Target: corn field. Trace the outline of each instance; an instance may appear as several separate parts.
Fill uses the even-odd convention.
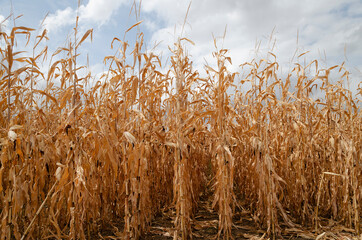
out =
[[[100,77],[79,73],[88,67],[77,63],[80,47],[85,40],[92,38],[92,29],[80,36],[76,26],[73,40],[53,53],[49,53],[44,43],[48,38],[45,30],[35,37],[33,29],[15,26],[10,33],[0,32],[1,49],[0,87],[0,239],[92,239],[98,239],[103,228],[114,222],[123,222],[113,239],[144,239],[157,215],[171,211],[173,228],[171,239],[193,239],[200,197],[207,191],[211,191],[213,211],[218,215],[217,239],[233,239],[233,231],[238,212],[248,211],[254,223],[270,237],[280,237],[285,228],[311,229],[316,235],[320,234],[327,221],[334,221],[357,236],[361,235],[362,195],[362,139],[361,87],[355,97],[344,85],[346,81],[351,81],[349,73],[343,64],[322,69],[316,60],[306,64],[296,63],[288,74],[281,75],[277,58],[271,51],[266,59],[252,60],[242,65],[239,73],[230,72],[231,61],[228,50],[218,48],[215,42],[214,62],[211,67],[206,64],[202,73],[194,69],[192,59],[187,52],[187,46],[193,44],[190,39],[180,38],[170,48],[170,61],[165,66],[158,55],[144,50],[143,34],[139,32],[135,45],[131,50],[128,42],[115,38],[111,45],[119,44],[119,51],[113,56],[106,56],[104,60],[107,71]],[[25,52],[15,43],[19,35],[28,39],[35,39],[30,52]],[[40,67],[50,54],[49,68],[43,73]],[[339,79],[333,79],[331,75],[338,75]]]

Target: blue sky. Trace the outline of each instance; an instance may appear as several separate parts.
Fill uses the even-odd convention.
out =
[[[195,42],[195,46],[188,46],[195,68],[201,69],[206,62],[213,62],[211,55],[214,50],[213,35],[217,37],[222,36],[227,25],[226,37],[223,42],[225,48],[230,49],[230,55],[233,61],[232,71],[240,71],[238,65],[259,55],[266,54],[272,45],[269,41],[271,32],[276,43],[274,51],[282,68],[286,72],[290,69],[292,60],[301,62],[318,59],[322,68],[345,62],[352,75],[351,90],[355,92],[362,78],[362,0],[303,0],[297,1],[277,0],[273,1],[265,0],[248,0],[244,1],[232,0],[194,0],[191,5],[185,29],[184,35]],[[84,33],[87,29],[94,28],[93,43],[86,42],[82,47],[83,61],[89,53],[90,67],[94,74],[104,71],[103,64],[103,58],[108,55],[112,55],[116,52],[109,47],[114,36],[123,39],[124,33],[130,26],[137,22],[133,13],[129,15],[133,0],[82,0],[79,8],[80,24],[80,30]],[[68,35],[72,33],[78,4],[78,0],[64,0],[60,1],[52,0],[12,0],[13,8],[15,16],[24,15],[16,21],[16,25],[37,28],[47,13],[49,14],[45,21],[49,39],[48,44],[51,52],[65,44]],[[139,26],[145,35],[145,42],[149,50],[158,42],[157,52],[162,52],[165,60],[169,53],[168,46],[172,44],[180,33],[182,25],[190,0],[143,0],[141,6],[141,14],[140,19],[145,21]],[[0,22],[10,14],[11,0],[0,0]],[[137,30],[135,28],[127,34],[126,40],[132,45]],[[292,59],[297,48],[299,53],[306,51],[311,51],[300,59]],[[5,22],[3,27],[10,29],[14,23],[10,19]],[[260,41],[260,51],[256,54],[255,45]],[[219,45],[223,44],[220,39]]]

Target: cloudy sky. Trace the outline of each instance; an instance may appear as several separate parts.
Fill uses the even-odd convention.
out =
[[[215,50],[213,42],[213,36],[217,37],[219,47],[230,49],[229,55],[233,61],[232,71],[240,71],[239,64],[267,53],[275,43],[273,51],[277,56],[279,62],[286,72],[290,69],[291,62],[319,59],[321,65],[325,67],[345,62],[352,75],[351,89],[355,92],[362,78],[362,0],[274,0],[193,0],[189,12],[184,32],[184,36],[192,40],[196,46],[187,45],[196,69],[201,69],[205,62],[212,62],[211,53]],[[131,26],[137,22],[133,13],[129,15],[134,0],[82,0],[78,11],[80,18],[80,30],[84,32],[90,28],[94,28],[93,43],[84,43],[82,51],[83,55],[89,54],[90,66],[94,74],[104,71],[102,61],[105,56],[114,54],[115,50],[110,48],[111,42],[114,37],[123,39],[125,31]],[[46,14],[45,26],[49,31],[49,47],[54,50],[58,47],[65,44],[74,27],[78,4],[78,0],[12,0],[12,7],[15,16],[24,15],[15,22],[17,26],[25,25],[29,27],[38,28]],[[144,32],[146,45],[149,50],[157,43],[157,52],[162,52],[165,59],[169,53],[167,47],[173,43],[180,33],[190,0],[143,0],[141,6],[141,15],[139,19],[144,21],[139,28]],[[11,0],[0,0],[0,22],[11,13]],[[127,33],[126,38],[131,45],[134,41],[136,28]],[[305,51],[311,51],[300,59],[292,59],[297,48],[299,54]],[[3,23],[3,28],[10,28],[15,24],[9,19]],[[260,43],[260,51],[256,52],[255,46]],[[226,29],[226,39],[221,39]]]

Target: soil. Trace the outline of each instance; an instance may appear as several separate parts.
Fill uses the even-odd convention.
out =
[[[244,211],[237,211],[234,215],[232,233],[234,239],[251,239],[255,240],[260,239],[295,239],[299,240],[314,239],[341,239],[362,240],[362,234],[358,237],[353,234],[353,230],[338,225],[338,223],[325,219],[321,220],[322,225],[327,226],[320,229],[318,233],[316,233],[310,229],[292,228],[285,226],[281,226],[283,229],[281,235],[274,238],[266,235],[265,230],[261,230],[255,223],[252,218],[250,212]],[[202,196],[199,202],[197,213],[195,214],[192,231],[193,235],[193,239],[217,239],[218,229],[218,214],[212,208],[212,194],[208,194],[203,196]],[[170,210],[156,216],[151,225],[148,233],[147,233],[140,239],[151,240],[155,239],[160,240],[166,240],[173,239],[174,228],[173,221],[174,212]],[[91,237],[91,239],[123,239],[122,231],[124,223],[120,222],[107,227],[104,227],[99,235]],[[223,239],[221,235],[219,239]]]

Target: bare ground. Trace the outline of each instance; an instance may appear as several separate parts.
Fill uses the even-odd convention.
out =
[[[349,229],[339,225],[337,223],[327,219],[322,219],[321,222],[324,227],[321,227],[316,233],[313,229],[291,228],[286,226],[282,226],[282,230],[280,235],[274,238],[266,235],[265,230],[261,230],[254,222],[249,212],[239,210],[234,213],[232,233],[234,239],[297,239],[301,240],[312,239],[316,239],[320,240],[325,239],[335,239],[358,240],[362,240],[362,235],[356,236],[353,229]],[[218,215],[212,208],[212,197],[211,193],[206,195],[202,196],[199,202],[199,207],[195,215],[193,224],[193,239],[217,239],[218,227]],[[156,216],[151,225],[148,232],[140,239],[151,240],[155,239],[160,240],[166,240],[173,239],[174,228],[173,221],[174,212],[171,209],[165,212]],[[102,228],[101,233],[97,236],[90,237],[93,239],[122,239],[123,220],[119,222]]]

